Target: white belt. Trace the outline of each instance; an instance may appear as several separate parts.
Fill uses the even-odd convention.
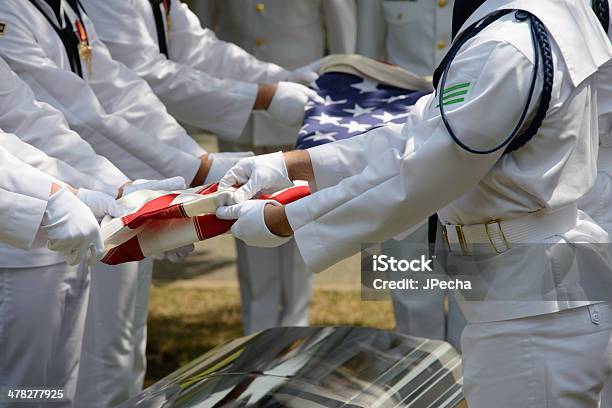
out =
[[[565,233],[576,226],[578,217],[577,205],[573,204],[553,211],[542,210],[520,217],[508,220],[496,219],[484,224],[464,225],[456,225],[448,224],[443,226],[444,238],[451,251],[459,251],[464,255],[469,255],[474,251],[471,251],[472,245],[478,245],[478,248],[489,248],[499,254],[503,253],[510,249],[512,243],[537,243],[556,235]]]

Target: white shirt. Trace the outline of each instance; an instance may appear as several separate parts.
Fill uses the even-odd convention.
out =
[[[202,0],[207,13],[207,23],[223,40],[232,42],[261,60],[272,62],[288,69],[296,69],[324,57],[328,51],[331,54],[351,54],[355,52],[357,27],[355,0]],[[256,146],[295,145],[299,127],[290,127],[278,123],[266,112],[255,111],[239,140],[242,143],[251,143]]]
[[[357,52],[375,59],[382,59],[402,67],[421,76],[431,76],[449,49],[452,41],[452,19],[454,0],[358,0],[358,12],[359,20],[358,29]]]
[[[235,45],[220,41],[212,31],[201,27],[199,19],[181,1],[174,0],[170,9],[170,34],[166,33],[169,52],[169,59],[160,52],[157,30],[151,5],[148,0],[84,0],[83,3],[95,25],[101,40],[108,46],[113,58],[125,64],[147,82],[176,118],[191,125],[217,133],[220,137],[235,141],[240,136],[251,113],[257,94],[257,83],[274,83],[285,78],[289,73],[277,65],[262,62]],[[167,14],[161,5],[164,20]]]
[[[407,124],[401,128],[382,128],[352,139],[310,149],[318,193],[287,206],[286,211],[303,259],[312,270],[319,271],[358,251],[361,243],[384,241],[415,225],[437,210],[446,223],[467,225],[485,223],[492,219],[510,219],[543,209],[552,210],[575,204],[592,186],[596,175],[597,133],[597,114],[594,75],[598,68],[612,58],[612,50],[601,29],[594,29],[596,20],[583,3],[572,0],[563,1],[491,0],[478,9],[464,27],[497,9],[506,8],[522,8],[534,13],[544,21],[550,32],[555,69],[555,77],[551,108],[540,130],[528,144],[512,154],[501,157],[503,150],[493,154],[476,155],[466,152],[453,142],[442,123],[435,96],[426,96],[418,102]],[[524,107],[534,66],[532,59],[534,54],[529,24],[517,24],[512,13],[490,26],[465,46],[453,61],[446,88],[465,83],[463,101],[448,105],[445,109],[457,135],[468,145],[478,149],[495,147],[513,130]],[[553,312],[569,305],[552,303],[535,310],[496,314],[494,319],[514,318],[522,315]]]
[[[146,83],[123,65],[113,60],[104,44],[100,41],[90,20],[83,14],[83,23],[87,31],[92,49],[92,77],[88,76],[85,60],[83,63],[85,80],[72,73],[63,44],[53,28],[41,13],[29,1],[9,0],[0,3],[0,15],[7,28],[0,40],[0,54],[20,77],[28,83],[39,100],[50,104],[63,113],[71,127],[101,155],[106,157],[130,178],[147,178],[152,179],[182,175],[189,184],[200,166],[199,156],[205,153],[186,133],[168,113]],[[61,2],[74,26],[77,15],[66,2]],[[52,19],[56,21],[55,14],[43,0],[36,0]]]

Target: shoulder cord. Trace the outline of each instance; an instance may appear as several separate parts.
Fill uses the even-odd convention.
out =
[[[505,148],[504,154],[512,153],[522,147],[534,137],[543,123],[550,105],[554,80],[554,66],[551,48],[547,30],[543,23],[534,14],[521,10],[515,11],[515,16],[518,21],[530,20],[531,26],[531,32],[535,54],[534,70],[532,78],[527,102],[517,125],[510,135],[499,145],[494,148],[485,150],[476,150],[461,142],[454,132],[445,113],[443,101],[443,92],[452,62],[464,44],[493,23],[514,10],[502,10],[492,14],[477,22],[461,34],[456,40],[434,75],[434,82],[440,84],[437,88],[441,117],[450,136],[461,148],[471,153],[483,155],[493,153]],[[524,125],[535,90],[540,64],[542,64],[543,82],[539,105],[535,115],[529,126],[523,133],[519,134]]]

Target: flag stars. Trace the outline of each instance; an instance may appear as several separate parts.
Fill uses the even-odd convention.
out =
[[[381,121],[382,123],[386,123],[390,122],[396,118],[397,117],[389,112],[385,111],[382,115],[378,114],[379,115],[372,115],[372,117],[377,119]]]
[[[321,125],[332,124],[339,127],[341,118],[337,117],[330,116],[323,112],[318,116],[313,116],[312,119],[317,120],[320,124]]]
[[[319,131],[316,131],[314,135],[309,136],[303,139],[305,141],[309,141],[315,143],[323,141],[331,142],[335,142],[336,140],[335,136],[337,135],[337,132],[324,133]]]
[[[359,133],[367,131],[372,126],[365,124],[359,123],[355,121],[351,121],[347,124],[344,124],[338,125],[347,129],[348,133]]]
[[[361,92],[360,93],[374,92],[378,91],[377,85],[379,83],[369,79],[364,79],[362,82],[350,85],[350,87],[357,89]]]
[[[352,114],[354,118],[358,117],[365,114],[371,114],[374,109],[375,108],[364,108],[359,105],[360,104],[355,104],[353,109],[343,109],[343,111]]]
[[[325,96],[325,98],[323,102],[321,103],[325,106],[328,106],[344,104],[348,102],[348,100],[346,99],[338,100],[334,100],[329,96]]]

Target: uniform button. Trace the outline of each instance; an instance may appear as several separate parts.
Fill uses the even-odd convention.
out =
[[[438,6],[441,8],[445,7],[447,4],[447,0],[438,0]]]
[[[400,20],[400,22],[403,18],[403,12],[402,14],[401,12],[397,14],[397,20]]]
[[[440,50],[444,49],[447,45],[445,41],[440,40],[439,42],[438,40],[436,47]]]
[[[262,13],[265,11],[265,4],[261,3],[258,3],[256,6],[256,11],[261,14]]]
[[[265,44],[265,40],[261,38],[256,38],[255,43],[257,47],[260,47],[264,45]]]

